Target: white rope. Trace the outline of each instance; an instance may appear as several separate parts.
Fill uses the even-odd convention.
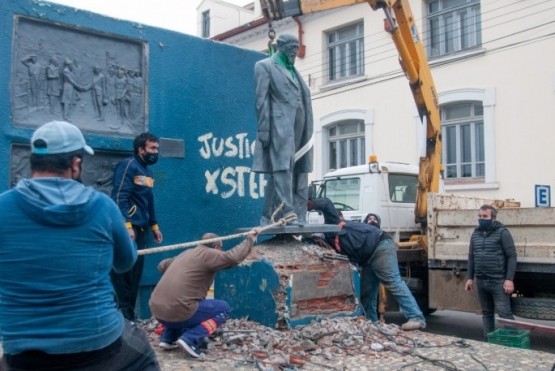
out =
[[[314,142],[314,140],[313,136],[312,136],[303,147],[302,147],[295,153],[295,157],[294,161],[296,162],[300,160],[313,146]]]
[[[174,250],[178,249],[182,249],[196,246],[200,244],[206,244],[228,240],[247,236],[251,231],[247,231],[226,236],[189,242],[146,249],[138,250],[138,255],[143,255]],[[288,222],[297,219],[296,215],[291,215],[286,217],[285,217],[276,222],[259,228],[260,233],[266,230],[277,226],[284,225]]]

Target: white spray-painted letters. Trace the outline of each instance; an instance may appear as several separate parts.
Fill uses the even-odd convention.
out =
[[[253,199],[257,199],[264,196],[264,189],[267,183],[263,174],[254,173],[249,166],[242,166],[238,165],[204,171],[206,181],[205,192],[217,195],[224,199],[229,198],[235,195],[239,197],[249,197]],[[247,133],[241,133],[224,138],[217,137],[211,132],[199,136],[197,139],[201,144],[199,151],[200,156],[206,160],[210,160],[218,157],[235,158],[241,160],[251,158],[254,152],[254,141],[249,141]]]

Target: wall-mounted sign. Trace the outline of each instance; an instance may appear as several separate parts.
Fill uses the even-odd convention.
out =
[[[535,185],[535,206],[538,207],[551,207],[551,187],[548,185]]]

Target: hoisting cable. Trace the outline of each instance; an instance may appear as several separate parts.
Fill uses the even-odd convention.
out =
[[[271,20],[268,20],[268,36],[269,40],[267,46],[268,44],[268,56],[270,57],[276,53],[277,47],[275,43],[274,42],[276,34],[272,24]]]

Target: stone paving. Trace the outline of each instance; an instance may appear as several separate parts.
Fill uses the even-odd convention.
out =
[[[211,370],[349,370],[357,371],[372,370],[510,370],[552,370],[555,365],[555,354],[544,352],[515,348],[427,333],[423,330],[413,332],[399,332],[393,342],[384,342],[386,350],[375,351],[368,347],[351,350],[347,347],[340,347],[330,351],[324,351],[313,349],[298,356],[287,356],[288,352],[277,351],[263,352],[249,350],[250,345],[244,344],[234,348],[224,346],[225,341],[217,340],[211,342],[203,359],[191,359],[178,349],[165,352],[157,347],[158,335],[150,331],[149,336],[156,351],[162,371]],[[285,331],[284,337],[293,336]],[[269,333],[275,331],[268,328]]]
[[[336,354],[325,353],[308,355],[302,358],[293,359],[298,365],[292,364],[282,357],[255,358],[261,354],[240,348],[223,350],[217,341],[210,343],[209,348],[202,360],[188,358],[179,350],[163,351],[158,346],[158,336],[147,323],[145,327],[158,358],[162,371],[209,371],[232,370],[242,371],[259,370],[267,371],[274,370],[330,370],[334,371],[345,370],[359,371],[382,370],[404,370],[408,371],[425,370],[482,370],[497,371],[528,370],[549,371],[555,369],[555,354],[545,352],[514,348],[464,339],[465,344],[461,344],[461,339],[418,331],[403,334],[410,342],[414,341],[418,346],[408,350],[403,347],[397,347],[397,351],[393,350],[375,351],[370,349],[364,354],[351,354],[347,351]],[[303,366],[299,365],[300,361],[304,361]],[[285,337],[289,334],[284,332]]]
[[[370,352],[366,355],[346,356],[339,356],[335,359],[329,360],[321,356],[313,356],[299,369],[312,370],[351,370],[355,371],[376,370],[483,370],[551,370],[555,363],[555,355],[549,353],[513,348],[473,341],[468,341],[469,347],[463,348],[453,346],[438,348],[419,348],[412,354],[399,354],[392,351],[376,352]],[[156,350],[162,371],[185,370],[265,370],[280,369],[279,367],[251,361],[248,356],[219,354],[208,354],[204,360],[195,360],[187,358],[179,351],[169,351],[163,352]],[[446,342],[455,339],[441,336]]]

